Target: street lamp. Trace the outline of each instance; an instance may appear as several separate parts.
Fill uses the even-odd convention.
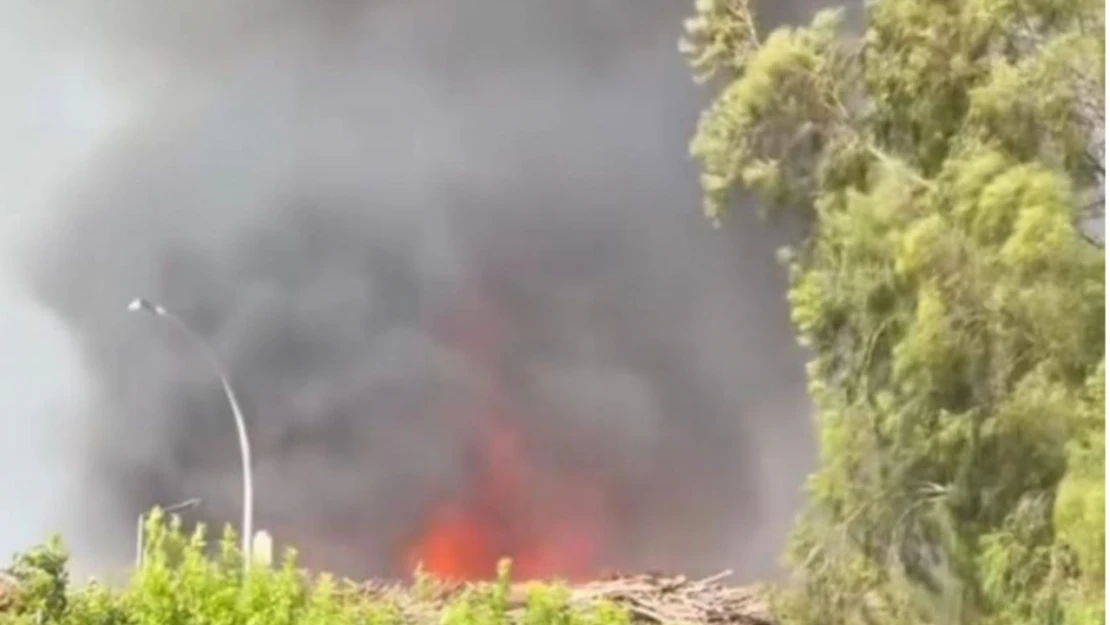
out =
[[[137,521],[136,548],[136,568],[141,568],[143,561],[145,542],[145,524],[148,513],[139,514]],[[161,510],[164,514],[169,514],[199,505],[202,499],[195,497],[166,507]]]
[[[213,348],[180,317],[162,306],[143,298],[136,298],[127,306],[130,312],[143,312],[169,320],[184,334],[196,344],[209,360],[209,364],[217,375],[232,411],[237,431],[241,459],[243,492],[242,497],[242,522],[240,527],[244,567],[249,568],[252,561],[253,519],[253,486],[250,447],[245,420],[230,381]]]

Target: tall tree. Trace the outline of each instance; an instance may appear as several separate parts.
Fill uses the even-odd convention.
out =
[[[748,0],[699,0],[680,46],[699,80],[715,85],[716,98],[702,115],[690,150],[701,167],[706,213],[712,220],[726,219],[730,196],[738,186],[757,191],[772,207],[806,212],[812,225],[805,243],[783,254],[793,276],[789,297],[801,341],[813,351],[808,373],[821,441],[821,457],[790,551],[802,582],[788,613],[803,623],[1103,623],[1104,292],[1102,239],[1087,222],[1101,213],[1103,176],[1104,10],[1101,0],[873,0],[860,36],[843,29],[838,11],[821,11],[808,26],[759,34]]]

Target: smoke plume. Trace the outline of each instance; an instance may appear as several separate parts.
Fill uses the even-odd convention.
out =
[[[82,477],[71,511],[83,519],[77,546],[96,544],[96,558],[129,558],[135,517],[148,507],[200,496],[198,516],[219,523],[238,520],[240,479],[235,433],[226,404],[203,354],[168,323],[124,311],[131,298],[143,294],[180,314],[215,348],[242,399],[254,444],[258,525],[298,548],[308,564],[354,575],[404,575],[405,554],[434,510],[473,482],[483,430],[459,417],[494,386],[534,473],[582,476],[603,494],[605,537],[591,567],[709,571],[730,567],[746,578],[771,574],[813,454],[800,351],[795,347],[774,250],[791,237],[785,227],[760,223],[742,208],[724,230],[714,230],[699,216],[696,171],[684,156],[704,96],[693,86],[674,46],[688,3],[671,0],[409,0],[195,0],[156,3],[126,0],[111,7],[73,2],[41,19],[44,28],[71,29],[120,83],[135,87],[136,114],[67,183],[33,246],[34,292],[74,332],[92,393],[77,413],[72,471]],[[577,500],[540,488],[546,516],[586,515]],[[769,22],[806,16],[807,2],[768,2],[762,16]],[[474,356],[484,348],[496,353],[498,365]]]

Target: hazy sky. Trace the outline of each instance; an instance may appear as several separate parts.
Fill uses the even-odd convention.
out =
[[[28,234],[40,222],[60,182],[80,165],[94,144],[122,119],[124,108],[122,94],[105,86],[72,47],[64,46],[59,38],[43,36],[25,2],[0,2],[0,161],[0,416],[5,424],[0,443],[0,557],[41,540],[50,531],[63,529],[58,511],[64,508],[67,476],[60,462],[48,460],[73,452],[67,445],[59,416],[72,413],[66,408],[78,399],[80,379],[74,346],[63,325],[25,294],[20,255]]]

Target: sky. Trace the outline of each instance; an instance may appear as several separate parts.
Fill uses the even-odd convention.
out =
[[[77,349],[64,324],[27,294],[22,254],[29,235],[41,222],[59,185],[88,158],[95,144],[123,120],[125,107],[123,94],[111,88],[71,49],[38,30],[21,2],[0,3],[0,82],[5,93],[0,94],[0,193],[4,205],[0,215],[0,413],[10,425],[0,437],[0,509],[0,554],[7,554],[42,540],[51,531],[62,529],[69,476],[60,460],[72,451],[65,442],[65,421],[60,418],[82,393]]]

